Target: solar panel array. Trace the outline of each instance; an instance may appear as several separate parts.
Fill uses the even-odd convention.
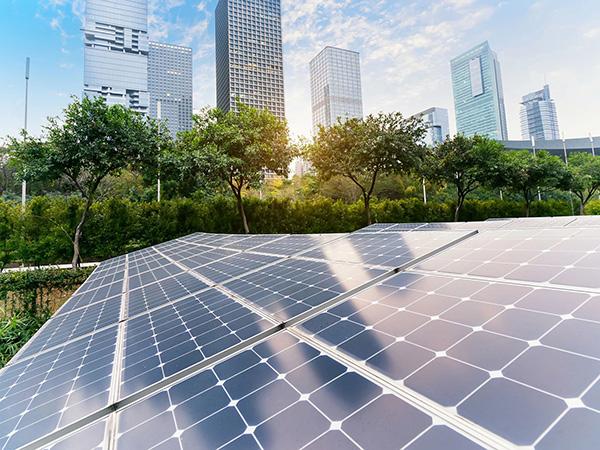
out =
[[[600,449],[600,299],[600,218],[513,219],[453,224],[376,224],[352,234],[318,235],[223,235],[197,233],[104,262],[0,373],[0,448],[97,449],[174,448],[312,449],[355,448],[428,450],[497,448]]]

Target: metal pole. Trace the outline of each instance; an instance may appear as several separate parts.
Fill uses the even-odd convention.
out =
[[[589,133],[589,137],[590,143],[591,144],[592,156],[596,156],[595,152],[594,141],[591,133]]]
[[[427,199],[426,184],[425,177],[423,177],[422,180],[423,196],[423,200],[424,204],[427,204]]]
[[[535,137],[533,136],[531,136],[531,142],[533,150],[533,154],[535,158],[536,156],[536,148]],[[540,201],[542,200],[541,196],[541,192],[539,188],[539,186],[537,190],[538,192],[538,201]]]
[[[158,170],[157,191],[157,201],[160,202],[161,200],[161,187],[160,170],[160,166]],[[161,108],[161,101],[157,101],[157,115],[159,131],[160,133],[161,117],[162,119]],[[159,144],[159,159],[160,157],[160,142]]]
[[[563,133],[562,137],[563,145],[563,150],[565,162],[565,165],[568,166],[568,156],[567,151],[566,140]],[[572,213],[573,216],[574,214],[574,207],[572,195],[572,191],[569,191],[569,196]]]
[[[24,130],[25,134],[24,139],[26,139],[27,132],[28,128],[28,87],[30,71],[30,58],[26,56],[25,79],[25,100],[24,123]],[[27,183],[25,179],[23,179],[22,184],[21,202],[23,211],[25,209],[26,201]]]
[[[503,192],[501,188],[500,191],[500,200],[503,201]]]

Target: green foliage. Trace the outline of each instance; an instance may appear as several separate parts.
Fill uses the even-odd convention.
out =
[[[580,153],[572,154],[569,159],[568,171],[570,175],[568,186],[571,191],[576,195],[580,203],[579,213],[583,215],[586,204],[600,191],[600,158],[594,156],[588,153]]]
[[[23,134],[23,141],[13,138],[10,141],[11,156],[22,178],[28,180],[53,180],[64,179],[72,185],[85,200],[84,208],[79,212],[79,220],[74,230],[72,239],[73,251],[72,263],[74,268],[80,263],[80,242],[83,226],[90,208],[96,199],[98,189],[102,181],[110,175],[117,175],[125,168],[145,165],[156,166],[158,146],[166,139],[166,134],[161,134],[156,123],[145,117],[119,105],[107,105],[102,97],[94,99],[85,97],[81,100],[74,98],[72,103],[64,110],[64,119],[49,118],[46,141],[35,139]]]
[[[530,215],[532,201],[537,192],[545,192],[555,189],[569,189],[570,176],[565,165],[559,157],[552,155],[546,151],[540,151],[535,155],[527,151],[511,151],[503,153],[497,170],[491,179],[494,185],[522,195],[525,201],[526,216]]]
[[[183,167],[190,166],[205,179],[228,184],[234,194],[244,231],[249,234],[249,226],[242,199],[242,192],[251,187],[258,187],[266,170],[281,176],[287,175],[289,165],[294,155],[294,149],[289,143],[287,124],[267,110],[253,108],[239,103],[237,111],[224,112],[218,109],[210,109],[195,117],[195,125],[193,130],[182,134],[178,142]]]
[[[8,317],[0,318],[0,368],[7,364],[10,360],[20,349],[37,331],[46,321],[50,316],[47,314],[35,316],[19,313]]]
[[[428,150],[423,169],[423,173],[428,180],[454,186],[457,197],[454,220],[458,221],[460,212],[467,196],[476,190],[488,184],[490,178],[490,174],[496,172],[502,152],[502,146],[496,141],[481,136],[467,137],[463,135],[457,135]]]
[[[367,224],[372,222],[370,203],[379,175],[402,173],[409,173],[418,166],[423,148],[420,143],[426,131],[421,119],[413,118],[406,119],[399,113],[370,115],[363,119],[353,119],[342,121],[328,128],[321,126],[313,144],[308,146],[306,155],[313,164],[320,177],[326,180],[339,176],[349,178],[359,189],[363,198]]]

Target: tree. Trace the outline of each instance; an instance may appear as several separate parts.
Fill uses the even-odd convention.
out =
[[[294,149],[289,143],[287,123],[266,110],[253,108],[243,104],[238,104],[238,111],[224,112],[218,109],[209,109],[196,116],[193,130],[181,134],[178,140],[178,145],[182,150],[179,154],[186,154],[184,164],[193,167],[209,180],[227,183],[234,195],[245,234],[250,232],[243,202],[243,193],[245,189],[259,186],[267,172],[283,177],[287,175],[288,168],[294,155]]]
[[[406,119],[399,113],[370,115],[363,119],[352,119],[341,121],[328,128],[321,126],[313,143],[307,147],[307,156],[322,179],[328,180],[336,176],[342,176],[348,178],[360,189],[363,199],[367,223],[372,224],[370,203],[378,177],[383,174],[408,173],[414,170],[418,165],[424,149],[420,143],[425,135],[426,130],[421,120],[417,118]]]
[[[526,211],[526,217],[530,215],[531,204],[537,192],[545,192],[555,189],[569,189],[570,175],[563,161],[558,157],[552,155],[546,151],[538,151],[535,155],[525,150],[523,151],[508,151],[503,154],[496,172],[492,176],[492,183],[496,186],[522,195],[525,201]]]
[[[157,150],[161,141],[167,139],[166,134],[161,134],[155,122],[137,113],[118,105],[108,106],[103,98],[92,99],[85,97],[81,100],[74,98],[72,103],[64,110],[64,119],[50,118],[45,130],[47,135],[46,142],[24,135],[22,141],[12,138],[10,142],[11,156],[16,161],[20,176],[27,180],[50,180],[65,179],[76,189],[85,201],[84,205],[72,238],[73,248],[72,267],[77,268],[81,262],[80,245],[83,228],[90,209],[95,200],[100,183],[109,175],[118,175],[122,169],[147,164],[156,164]]]
[[[495,171],[503,151],[502,145],[496,141],[480,136],[469,137],[459,134],[428,150],[423,168],[423,172],[426,178],[432,181],[453,185],[456,191],[457,199],[454,217],[454,222],[459,220],[460,212],[468,195],[477,189],[488,184],[491,174]]]
[[[600,190],[600,158],[594,156],[588,153],[579,152],[569,156],[569,161],[568,170],[570,174],[569,186],[569,190],[575,194],[578,198],[580,203],[579,212],[583,216],[587,204]]]

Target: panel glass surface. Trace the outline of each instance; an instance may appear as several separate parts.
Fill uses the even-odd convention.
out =
[[[457,413],[516,445],[538,445],[542,448],[560,448],[565,442],[572,442],[571,448],[594,448],[577,445],[589,438],[598,443],[600,431],[590,431],[584,440],[580,439],[581,426],[575,426],[571,414],[585,416],[586,421],[600,425],[599,403],[592,407],[593,390],[600,375],[600,351],[595,343],[600,339],[600,298],[594,294],[468,279],[419,274],[407,272],[394,276],[360,293],[302,324],[301,328],[315,338],[365,364],[394,382],[425,396],[442,406],[456,408]]]
[[[408,232],[404,233],[363,233],[353,234],[324,245],[316,249],[300,254],[303,257],[326,260],[374,265],[393,268],[402,266],[415,259],[465,236],[463,232]]]
[[[279,257],[259,254],[245,253],[240,253],[197,268],[193,271],[203,276],[216,283],[220,283],[245,273],[272,263],[280,259]]]
[[[249,274],[224,284],[225,288],[250,302],[267,313],[275,315],[281,320],[286,320],[295,316],[359,286],[385,273],[383,270],[368,268],[362,266],[342,263],[327,263],[315,261],[301,260],[291,258]]]
[[[30,359],[7,366],[0,373],[0,448],[11,449],[20,447],[68,425],[108,405],[117,332],[116,326],[78,340],[70,342],[64,346],[41,353]]]
[[[416,268],[425,270],[503,279],[522,282],[557,285],[588,289],[600,289],[600,236],[593,228],[587,229],[556,228],[541,230],[509,230],[492,233],[483,233],[419,264]]]
[[[102,302],[108,299],[122,294],[123,290],[123,281],[121,280],[107,284],[97,288],[86,291],[77,292],[57,311],[57,315],[68,313],[77,309],[91,305],[98,302]]]
[[[121,378],[121,399],[227,349],[268,329],[275,327],[276,323],[267,320],[215,289],[210,289],[194,296],[167,305],[150,313],[131,319],[127,322],[124,345],[124,354]]]
[[[103,419],[79,430],[76,432],[47,446],[43,447],[46,450],[71,450],[75,449],[80,450],[103,450],[107,448],[105,445],[105,440],[107,424],[107,419]]]
[[[343,234],[322,234],[318,235],[291,235],[286,237],[254,248],[253,251],[257,252],[283,256],[291,256],[306,250],[326,243],[344,236]]]
[[[151,448],[174,449],[214,448],[241,449],[356,449],[360,448],[393,449],[401,448],[432,449],[435,442],[460,443],[462,450],[481,448],[442,424],[434,426],[432,417],[407,403],[336,361],[287,333],[282,332],[257,345],[118,413],[116,449]]]

